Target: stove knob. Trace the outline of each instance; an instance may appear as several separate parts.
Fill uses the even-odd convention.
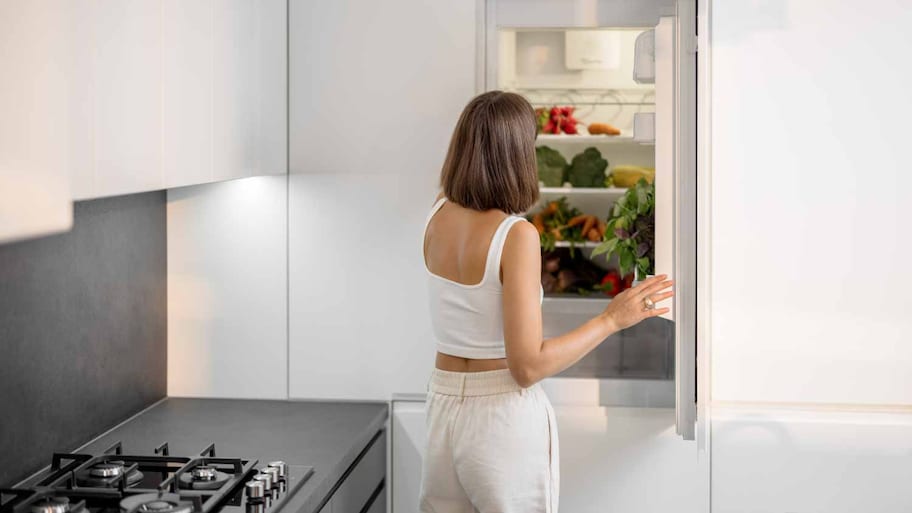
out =
[[[280,479],[286,478],[287,470],[287,464],[283,461],[275,461],[268,463],[268,466],[278,469],[278,475]]]
[[[264,488],[264,492],[269,492],[273,486],[273,482],[270,474],[258,474],[253,477],[253,479],[262,483]]]
[[[271,477],[272,483],[273,488],[278,488],[279,476],[279,470],[274,467],[264,467],[258,470],[262,474],[266,474]]]
[[[246,492],[248,499],[262,499],[265,495],[265,485],[263,481],[254,479],[254,480],[249,481],[245,484]]]

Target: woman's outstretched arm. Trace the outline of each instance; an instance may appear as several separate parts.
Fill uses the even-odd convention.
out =
[[[656,304],[673,296],[672,282],[662,275],[648,279],[640,284],[617,295],[603,312],[572,331],[543,341],[540,298],[541,260],[539,234],[529,222],[518,222],[512,226],[505,242],[501,263],[503,290],[503,311],[504,333],[507,362],[510,372],[520,386],[527,387],[547,377],[557,374],[575,363],[601,343],[609,335],[646,319],[666,313],[669,308],[644,309],[644,298],[650,297]]]

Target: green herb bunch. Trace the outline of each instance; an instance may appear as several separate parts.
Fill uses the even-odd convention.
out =
[[[617,200],[608,219],[604,242],[593,250],[592,257],[604,253],[609,260],[612,255],[617,255],[621,274],[626,275],[635,269],[639,277],[654,274],[655,264],[655,187],[641,178],[638,183]]]

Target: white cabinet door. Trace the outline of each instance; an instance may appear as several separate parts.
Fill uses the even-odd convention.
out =
[[[461,110],[475,92],[476,0],[371,2],[344,0],[325,2],[294,0],[289,3],[290,53],[289,310],[290,397],[368,399],[387,400],[394,391],[423,391],[433,360],[432,332],[428,316],[425,277],[421,274],[420,235],[427,211],[433,201],[449,138]],[[338,369],[341,362],[360,371],[356,379]]]
[[[68,229],[73,221],[68,179],[70,155],[68,97],[68,78],[65,66],[49,66],[49,62],[65,62],[69,47],[69,29],[65,2],[0,2],[0,62],[2,66],[0,82],[0,243]]]
[[[417,513],[422,469],[426,440],[426,424],[425,401],[399,401],[393,400],[392,405],[391,434],[391,467],[389,479],[392,499],[391,510],[396,513]]]
[[[214,0],[201,0],[189,2],[182,0],[163,0],[162,49],[162,167],[164,184],[168,187],[174,187],[213,181],[213,89],[212,85],[213,23]]]
[[[93,124],[95,155],[95,181],[92,196],[107,196],[162,188],[162,100],[161,81],[162,59],[162,9],[159,3],[146,0],[97,0],[94,15],[95,30],[94,103],[95,107]]]
[[[414,0],[391,2],[334,1],[324,2],[293,0],[289,4],[291,67],[290,141],[291,169],[293,173],[388,173],[408,170],[436,177],[443,159],[451,132],[459,113],[474,91],[476,2],[472,0],[433,2]]]
[[[909,233],[911,174],[908,170],[908,121],[912,115],[912,102],[906,101],[911,80],[908,71],[909,40],[900,31],[883,28],[912,25],[912,12],[905,3],[878,0],[866,3],[862,17],[854,5],[838,2],[787,2],[774,7],[758,2],[713,2],[710,35],[713,42],[711,83],[712,239],[712,397],[714,402],[809,403],[869,406],[912,405],[912,357],[910,304],[912,243]]]
[[[68,21],[73,36],[69,72],[73,79],[71,87],[71,138],[75,143],[71,179],[76,200],[286,172],[287,137],[286,124],[286,6],[283,0],[246,0],[185,2],[174,0],[99,0],[70,10]]]

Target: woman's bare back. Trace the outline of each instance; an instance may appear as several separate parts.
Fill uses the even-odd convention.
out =
[[[508,215],[498,210],[490,210],[482,212],[462,207],[447,200],[432,218],[428,225],[424,242],[425,264],[430,272],[445,279],[464,285],[471,286],[480,283],[483,279],[491,241],[498,227]],[[437,352],[436,367],[442,370],[461,372],[476,372],[508,368],[505,358],[480,360],[453,356]]]

